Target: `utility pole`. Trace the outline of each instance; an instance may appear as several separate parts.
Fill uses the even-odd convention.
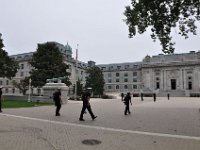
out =
[[[77,72],[78,65],[77,67],[78,63],[78,46],[79,46],[77,43],[76,56],[75,69],[75,100],[77,100],[77,82],[78,74],[77,76],[78,70]]]
[[[31,77],[29,80],[29,93],[28,98],[28,102],[30,102],[31,97],[30,99],[31,91]]]

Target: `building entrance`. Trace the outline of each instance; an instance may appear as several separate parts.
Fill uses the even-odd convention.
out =
[[[176,90],[176,79],[171,79],[171,90]]]

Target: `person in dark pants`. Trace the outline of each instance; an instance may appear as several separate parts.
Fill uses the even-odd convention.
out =
[[[124,99],[125,108],[124,115],[126,115],[128,114],[126,113],[131,114],[129,106],[130,102],[132,106],[131,98],[131,94],[129,93],[128,92]]]
[[[153,93],[153,97],[155,103],[156,100],[156,93]]]
[[[54,93],[53,95],[53,99],[56,107],[56,111],[55,114],[56,116],[60,116],[60,111],[62,102],[61,97],[61,89],[57,89]]]
[[[145,100],[143,98],[143,96],[144,96],[142,92],[141,95],[141,101]]]
[[[2,111],[2,103],[1,105],[2,97],[2,88],[0,86],[0,114]]]
[[[82,94],[82,98],[83,104],[81,112],[79,119],[81,121],[85,121],[83,118],[83,116],[86,110],[87,109],[91,116],[92,120],[93,120],[98,117],[94,115],[92,111],[91,106],[89,102],[91,94],[87,91]]]
[[[123,102],[124,97],[124,93],[121,93],[121,99]]]
[[[167,95],[169,101],[170,97],[170,94],[169,93]]]

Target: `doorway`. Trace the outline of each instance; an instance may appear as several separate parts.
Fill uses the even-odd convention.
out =
[[[176,79],[171,79],[171,90],[176,90]]]

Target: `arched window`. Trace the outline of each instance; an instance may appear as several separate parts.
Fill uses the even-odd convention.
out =
[[[116,85],[116,89],[119,89],[119,85]]]
[[[128,86],[126,85],[124,85],[124,89],[128,89]]]

